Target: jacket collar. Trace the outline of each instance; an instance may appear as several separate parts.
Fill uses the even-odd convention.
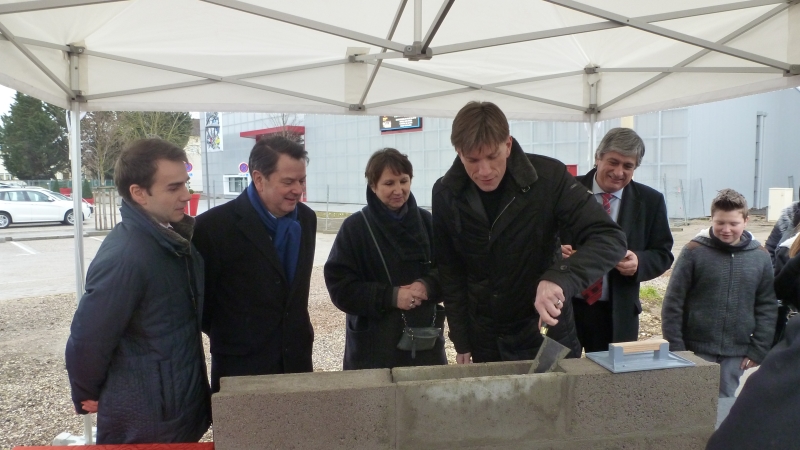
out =
[[[510,175],[511,179],[514,183],[513,189],[524,188],[529,186],[537,181],[538,175],[535,169],[517,141],[512,136],[512,144],[511,153],[507,161],[506,170]],[[446,173],[442,179],[442,184],[456,192],[460,192],[467,188],[472,181],[459,157],[457,155],[452,166]]]
[[[183,255],[187,255],[191,253],[191,240],[194,229],[195,219],[189,215],[185,215],[181,221],[170,223],[172,228],[165,228],[160,224],[138,204],[123,199],[120,211],[123,222],[130,224],[149,234],[163,247],[171,252]]]

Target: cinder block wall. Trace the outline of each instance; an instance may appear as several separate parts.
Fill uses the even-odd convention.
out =
[[[613,374],[587,359],[565,360],[555,373],[527,375],[531,362],[518,362],[407,368],[230,378],[222,378],[221,392],[213,396],[215,446],[216,450],[293,449],[608,449],[703,449],[715,426],[719,375],[718,367],[684,351],[680,355],[696,363],[696,367],[617,374]]]

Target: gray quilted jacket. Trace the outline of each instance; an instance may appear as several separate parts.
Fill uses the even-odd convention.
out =
[[[768,252],[746,230],[739,245],[731,246],[712,238],[708,230],[703,230],[684,248],[673,269],[662,307],[662,329],[664,338],[670,342],[670,349],[674,351],[688,350],[698,353],[723,356],[745,356],[758,363],[762,361],[771,346],[777,317],[777,303],[773,287],[773,272]]]
[[[200,330],[203,295],[203,274],[202,259],[190,243],[194,220],[187,215],[181,223],[173,223],[174,231],[161,227],[142,211],[125,202],[121,209],[123,221],[106,237],[88,271],[85,293],[74,316],[65,355],[73,399],[77,412],[86,413],[81,406],[83,400],[99,400],[97,444],[197,442],[210,425],[210,390],[207,379]]]

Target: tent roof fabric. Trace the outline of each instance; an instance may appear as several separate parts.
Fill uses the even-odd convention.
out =
[[[668,2],[643,2],[639,0],[501,0],[490,2],[479,0],[334,0],[169,0],[0,0],[0,84],[66,108],[73,98],[82,102],[81,110],[160,110],[285,112],[452,117],[469,100],[495,101],[511,119],[586,121],[612,118],[800,86],[800,7],[797,0],[672,0]]]

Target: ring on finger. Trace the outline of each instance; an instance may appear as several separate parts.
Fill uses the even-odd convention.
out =
[[[558,301],[557,299],[556,306],[560,306],[559,307],[563,304],[562,300],[559,299]]]

